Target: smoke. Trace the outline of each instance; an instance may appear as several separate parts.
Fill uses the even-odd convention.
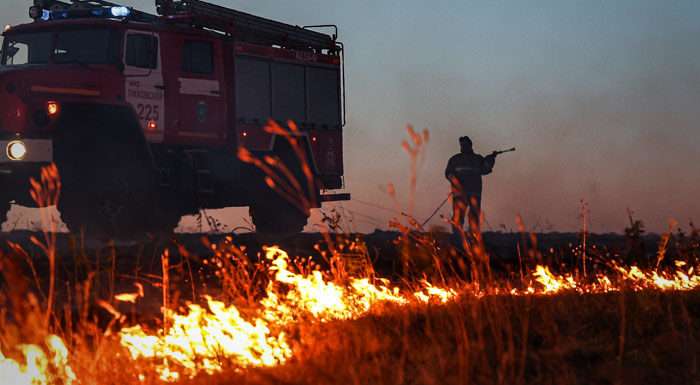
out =
[[[621,71],[602,68],[598,71],[587,69],[592,77],[590,84],[580,87],[552,83],[557,78],[535,77],[491,85],[466,80],[469,76],[447,76],[426,72],[400,74],[401,115],[430,128],[433,137],[421,184],[422,199],[418,204],[418,214],[428,215],[446,188],[442,173],[445,162],[457,150],[456,139],[465,133],[473,137],[477,149],[483,153],[513,145],[518,147],[518,153],[500,156],[493,175],[485,177],[485,208],[491,228],[512,228],[515,216],[521,213],[527,223],[540,230],[574,230],[580,227],[579,208],[581,199],[589,204],[592,229],[599,232],[622,231],[627,222],[627,209],[631,210],[654,231],[665,231],[671,218],[686,226],[691,219],[700,217],[700,206],[696,203],[700,192],[700,174],[696,171],[700,160],[700,135],[697,130],[700,114],[697,104],[700,100],[700,67],[687,41],[648,41],[641,51],[631,50],[621,53],[625,61],[633,64]],[[401,162],[407,162],[397,149],[401,131],[397,128],[394,132],[397,151],[383,149],[381,157],[385,160],[357,174],[354,178],[365,178],[368,174],[397,180],[396,173],[382,171],[382,167],[402,171]],[[348,163],[359,160],[350,151]]]
[[[531,229],[572,231],[580,228],[579,205],[582,199],[589,203],[592,231],[622,231],[627,222],[628,207],[654,231],[664,231],[671,217],[683,224],[700,216],[700,172],[700,135],[697,128],[700,117],[700,54],[696,47],[698,3],[693,1],[659,2],[643,0],[610,2],[548,2],[538,5],[509,2],[423,2],[408,0],[401,3],[314,2],[280,7],[278,2],[264,0],[251,5],[240,1],[220,0],[221,4],[245,6],[244,10],[297,23],[333,22],[341,25],[341,37],[347,47],[349,125],[345,132],[346,183],[357,202],[341,204],[357,215],[357,230],[369,231],[397,215],[394,203],[383,190],[389,181],[397,186],[400,207],[407,207],[409,160],[400,147],[406,123],[431,129],[431,141],[420,169],[415,216],[424,220],[442,200],[449,188],[442,175],[447,159],[458,150],[457,137],[470,134],[479,152],[516,146],[519,151],[499,157],[493,174],[485,178],[484,202],[489,228],[514,228],[515,216],[521,214]],[[233,227],[244,212],[221,216]],[[147,5],[151,2],[133,0],[133,4]]]

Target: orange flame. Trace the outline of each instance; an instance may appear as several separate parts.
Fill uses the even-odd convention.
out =
[[[304,319],[319,321],[353,319],[368,313],[378,303],[392,303],[398,305],[407,305],[411,303],[411,296],[400,293],[399,289],[389,287],[387,280],[377,280],[376,284],[367,279],[352,278],[346,286],[327,281],[319,270],[306,275],[293,272],[289,268],[289,255],[277,247],[265,248],[267,258],[271,261],[270,273],[274,273],[274,280],[268,285],[266,298],[262,300],[258,315],[246,320],[236,307],[207,298],[208,309],[192,304],[188,306],[188,314],[180,315],[166,310],[167,331],[161,330],[155,334],[149,334],[140,326],[123,329],[120,333],[121,342],[129,351],[133,359],[154,359],[159,378],[166,381],[176,381],[184,376],[192,377],[200,373],[214,373],[222,371],[227,364],[242,367],[280,365],[293,356],[285,331]],[[441,289],[424,282],[424,289],[414,295],[422,302],[433,302],[444,303],[457,296],[455,291]],[[284,295],[277,287],[284,286]]]
[[[114,299],[120,302],[132,303],[136,303],[139,298],[144,298],[144,288],[142,284],[138,283],[134,283],[134,285],[137,289],[137,292],[133,293],[125,293],[114,295]]]
[[[700,287],[700,275],[695,274],[696,269],[692,267],[688,268],[686,262],[677,262],[675,271],[671,273],[655,270],[644,271],[637,266],[626,268],[615,265],[615,271],[620,275],[614,280],[603,274],[599,274],[594,282],[589,283],[579,282],[570,274],[561,276],[551,273],[548,267],[538,265],[532,275],[542,288],[529,287],[524,291],[512,290],[511,294],[515,295],[536,294],[555,294],[564,291],[575,291],[581,293],[601,293],[613,291],[618,291],[623,287],[636,291],[645,290],[659,290],[666,291],[670,290],[681,291],[693,290]]]
[[[24,362],[21,363],[7,357],[0,350],[0,377],[4,381],[9,380],[11,385],[42,385],[59,384],[70,385],[76,382],[76,377],[69,363],[68,356],[68,351],[63,342],[58,336],[49,336],[46,340],[48,356],[43,349],[35,345],[22,345],[18,347],[22,354]]]
[[[692,290],[700,287],[700,276],[695,274],[697,268],[679,261],[673,271],[645,270],[635,266],[627,268],[615,266],[609,275],[601,274],[586,280],[579,280],[572,274],[556,275],[547,266],[538,265],[530,274],[532,281],[522,289],[498,287],[482,289],[471,287],[459,291],[455,288],[435,286],[426,280],[419,281],[419,289],[409,292],[392,286],[387,279],[349,278],[345,282],[332,281],[318,269],[303,273],[294,269],[286,252],[277,247],[267,247],[264,252],[270,263],[269,272],[273,278],[267,286],[266,295],[257,308],[243,311],[236,307],[205,296],[206,305],[189,304],[183,315],[168,309],[163,310],[165,327],[152,333],[140,325],[122,329],[119,333],[120,342],[133,360],[146,360],[152,373],[139,373],[140,380],[155,379],[172,382],[202,374],[216,374],[230,367],[241,368],[283,365],[294,356],[294,336],[300,323],[355,319],[368,314],[381,306],[423,306],[427,304],[446,304],[467,295],[479,298],[489,295],[551,295],[564,292],[584,294],[625,290]],[[32,345],[16,347],[21,356],[19,361],[6,357],[0,350],[0,378],[12,378],[17,385],[42,385],[79,383],[69,364],[68,351],[60,338],[52,336],[47,339],[45,349]],[[116,299],[125,302],[132,302],[143,296],[143,287],[137,286],[138,292],[116,295]],[[115,318],[125,319],[115,312]]]
[[[189,305],[187,315],[168,314],[171,325],[167,330],[167,334],[162,331],[157,335],[149,335],[139,326],[125,329],[120,332],[121,342],[129,351],[133,359],[156,359],[159,363],[156,368],[161,379],[165,381],[179,380],[181,376],[179,369],[185,375],[191,377],[201,372],[210,374],[222,371],[225,364],[221,358],[229,360],[241,367],[256,366],[270,366],[282,363],[291,356],[291,350],[287,344],[284,333],[273,336],[266,322],[260,318],[248,323],[234,306],[228,307],[222,303],[208,298],[208,311],[198,305]]]
[[[294,355],[287,337],[295,325],[303,321],[318,322],[353,319],[366,315],[378,304],[392,304],[396,306],[418,305],[431,303],[445,304],[458,298],[460,294],[456,289],[437,287],[424,280],[420,282],[422,288],[412,293],[403,293],[396,287],[390,287],[388,281],[382,279],[350,278],[344,285],[327,280],[321,271],[316,270],[303,274],[291,271],[288,253],[277,247],[267,247],[265,251],[267,259],[271,261],[270,271],[274,278],[268,285],[266,294],[255,314],[246,319],[236,307],[206,297],[208,309],[194,304],[188,305],[188,314],[180,315],[165,309],[166,323],[171,327],[149,335],[140,325],[120,331],[121,342],[130,352],[133,359],[150,359],[154,361],[158,376],[164,381],[173,381],[203,373],[221,372],[225,366],[232,365],[242,368],[254,366],[272,366],[284,363]],[[570,291],[581,293],[599,293],[619,290],[626,282],[634,290],[652,289],[661,290],[690,290],[700,286],[700,276],[694,275],[694,270],[680,263],[675,274],[667,274],[656,271],[643,271],[637,267],[627,269],[616,267],[619,277],[597,276],[594,281],[585,282],[577,281],[572,274],[556,275],[546,266],[538,265],[531,275],[537,284],[521,289],[502,290],[497,288],[469,293],[478,298],[488,295],[547,295]]]

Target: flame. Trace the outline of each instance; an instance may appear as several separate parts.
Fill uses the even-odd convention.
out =
[[[156,379],[173,382],[203,374],[215,374],[231,368],[241,370],[251,367],[267,367],[285,364],[292,358],[300,324],[356,319],[387,306],[423,306],[427,304],[447,304],[463,296],[481,297],[500,295],[552,295],[564,292],[585,294],[627,290],[692,290],[700,287],[700,275],[695,274],[697,268],[685,262],[676,262],[673,270],[645,269],[634,266],[627,268],[614,265],[607,274],[599,273],[584,279],[570,273],[556,275],[547,266],[539,265],[527,275],[531,280],[519,289],[492,282],[492,287],[467,286],[462,288],[436,286],[423,279],[413,291],[400,290],[385,279],[353,278],[335,281],[319,270],[300,272],[293,268],[287,253],[278,247],[264,248],[271,278],[264,297],[255,308],[243,310],[205,296],[205,305],[190,304],[181,312],[165,309],[162,328],[151,331],[141,325],[124,328],[118,332],[119,341],[133,361],[145,361],[150,365],[136,366],[153,372],[136,373],[142,382]],[[33,345],[20,345],[15,350],[22,355],[18,362],[0,352],[0,378],[13,378],[13,385],[71,385],[78,382],[68,360],[68,351],[60,338],[51,335],[46,341],[46,349]],[[143,286],[137,285],[137,292],[119,294],[114,297],[117,301],[133,303],[144,296]],[[126,319],[105,302],[100,302],[105,309],[113,309],[113,315],[121,320]]]
[[[319,269],[303,274],[291,271],[288,253],[277,247],[267,247],[264,252],[270,263],[269,271],[273,278],[267,286],[265,298],[260,301],[260,307],[244,317],[239,309],[206,297],[207,307],[190,304],[185,315],[166,310],[165,319],[168,326],[151,335],[138,325],[120,331],[121,344],[128,349],[132,358],[153,360],[159,379],[173,382],[184,377],[193,377],[200,373],[215,374],[230,366],[240,368],[281,365],[294,356],[288,336],[300,322],[320,322],[355,319],[367,314],[380,304],[399,306],[434,303],[446,304],[462,295],[453,288],[435,286],[425,280],[420,282],[421,289],[411,293],[404,293],[384,279],[351,278],[344,283],[329,281]],[[589,281],[577,280],[572,274],[556,275],[546,266],[538,265],[531,274],[536,285],[531,284],[523,289],[492,288],[487,291],[476,290],[470,294],[478,298],[488,295],[548,295],[569,291],[581,293],[601,293],[619,290],[626,282],[634,290],[652,289],[663,290],[690,290],[700,286],[700,277],[693,274],[694,270],[683,264],[676,264],[677,270],[673,275],[654,271],[645,271],[633,265],[629,270],[616,266],[617,277],[600,274]]]
[[[137,289],[137,292],[133,293],[125,293],[114,295],[114,299],[120,302],[133,303],[135,304],[139,298],[144,298],[144,288],[142,284],[138,283],[134,283],[134,285]]]
[[[458,294],[455,290],[450,288],[446,289],[436,287],[431,284],[428,281],[424,280],[421,282],[424,287],[423,290],[414,292],[414,296],[421,302],[428,303],[436,300],[438,303],[445,304],[452,300],[456,299]]]
[[[76,376],[69,364],[68,355],[68,351],[63,342],[58,336],[49,336],[46,340],[46,344],[48,352],[48,357],[43,349],[35,345],[22,345],[18,346],[18,350],[22,353],[23,362],[21,363],[6,357],[0,350],[0,376],[8,385],[40,385],[59,384],[70,385],[76,382]]]
[[[547,266],[538,265],[533,275],[536,277],[536,281],[540,283],[544,288],[544,293],[555,293],[564,290],[576,289],[576,281],[570,275],[565,277],[553,275]]]
[[[121,294],[115,295],[114,299],[120,302],[135,303],[138,299],[139,297],[137,293],[125,293]]]
[[[647,290],[659,290],[666,291],[670,290],[681,291],[693,290],[700,287],[700,275],[695,274],[695,268],[682,261],[675,262],[676,270],[672,273],[655,270],[643,270],[637,266],[626,268],[614,265],[614,270],[619,274],[615,280],[604,274],[597,275],[594,282],[587,283],[578,281],[570,274],[562,276],[554,275],[547,266],[538,265],[532,274],[541,286],[540,290],[530,287],[525,291],[511,290],[511,294],[515,295],[534,294],[555,294],[564,291],[575,291],[583,294],[600,293],[618,291],[624,286],[634,291]]]
[[[283,297],[278,296],[273,286],[268,287],[268,297],[261,302],[265,309],[266,317],[271,320],[288,322],[293,321],[301,314],[308,314],[321,321],[356,318],[368,312],[373,305],[380,302],[390,302],[398,304],[407,304],[408,300],[400,295],[398,287],[389,288],[386,280],[378,280],[379,286],[370,283],[369,279],[351,279],[348,286],[344,286],[326,281],[321,272],[317,270],[306,276],[292,272],[288,268],[289,257],[286,252],[276,247],[266,248],[266,257],[272,261],[271,271],[275,272],[274,281],[288,285],[289,289]]]
[[[378,279],[374,283],[367,278],[352,278],[344,285],[326,280],[321,272],[317,270],[305,275],[290,271],[288,254],[276,246],[265,249],[267,259],[272,262],[269,271],[275,276],[267,288],[267,292],[256,315],[247,320],[235,306],[229,306],[207,297],[208,309],[194,304],[188,305],[188,314],[182,315],[167,311],[166,319],[170,326],[150,335],[139,325],[120,331],[121,342],[129,351],[133,359],[154,359],[159,378],[166,381],[175,381],[185,376],[190,378],[202,372],[210,374],[223,371],[224,367],[232,365],[240,368],[278,365],[286,362],[293,354],[286,332],[301,321],[310,320],[317,322],[354,319],[366,314],[375,306],[381,303],[402,306],[410,304],[413,296],[402,294],[397,287],[390,287],[388,280]],[[454,289],[440,289],[423,280],[423,289],[413,294],[420,302],[446,303],[458,295]]]
[[[684,291],[691,290],[700,287],[700,275],[695,275],[695,268],[691,267],[687,268],[685,262],[676,263],[677,269],[672,273],[661,272],[656,270],[646,272],[633,265],[628,271],[625,267],[616,266],[616,268],[622,275],[624,279],[632,284],[632,288],[638,290],[649,289],[672,290]]]
[[[161,363],[156,366],[161,379],[167,381],[179,380],[181,374],[170,366],[182,368],[183,374],[192,377],[201,372],[211,374],[222,371],[225,364],[220,358],[228,359],[239,367],[260,366],[271,366],[283,363],[292,355],[284,334],[272,335],[267,323],[259,318],[251,322],[245,321],[236,307],[232,306],[228,307],[221,302],[208,298],[208,310],[196,304],[189,305],[187,315],[179,315],[169,312],[166,317],[173,323],[166,331],[161,330],[157,335],[149,335],[139,325],[120,331],[121,343],[128,349],[133,359],[156,359]]]

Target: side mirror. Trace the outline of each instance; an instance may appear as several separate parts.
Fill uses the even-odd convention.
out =
[[[7,54],[7,59],[12,59],[20,50],[21,49],[13,46],[8,46],[7,49],[6,56]]]
[[[121,61],[117,61],[115,65],[117,69],[120,73],[123,73],[125,70],[125,64]]]

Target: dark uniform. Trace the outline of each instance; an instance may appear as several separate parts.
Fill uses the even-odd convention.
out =
[[[479,231],[480,227],[481,200],[482,188],[482,175],[486,175],[491,173],[495,164],[496,155],[492,154],[485,157],[473,152],[471,140],[467,137],[460,138],[461,152],[450,158],[445,171],[445,177],[451,182],[453,198],[453,234],[459,235],[464,225],[465,215],[468,208],[469,224],[471,232]]]

